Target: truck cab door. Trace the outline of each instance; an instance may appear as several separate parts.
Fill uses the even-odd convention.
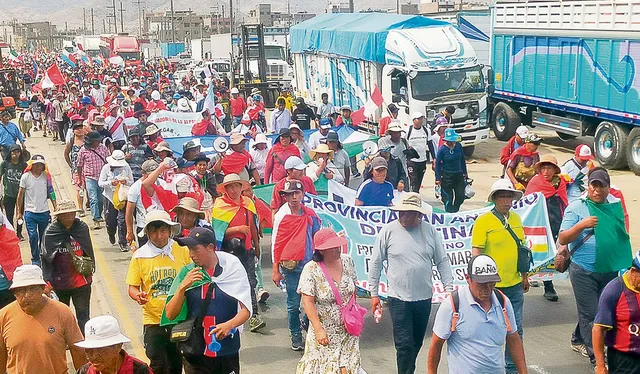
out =
[[[401,108],[401,113],[403,112],[402,107],[407,114],[409,110],[409,91],[407,73],[392,66],[386,65],[382,71],[382,89],[383,98],[386,103],[392,103],[392,102]]]

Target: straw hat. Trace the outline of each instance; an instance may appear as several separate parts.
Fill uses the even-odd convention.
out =
[[[422,206],[422,200],[419,194],[412,192],[403,194],[399,202],[390,207],[391,210],[398,211],[414,211],[419,212],[425,215],[431,214]]]
[[[76,204],[73,202],[69,200],[61,200],[57,202],[57,206],[56,210],[51,215],[56,216],[60,214],[69,213],[74,213],[81,212],[81,210],[77,208]]]
[[[513,193],[515,200],[519,200],[523,197],[523,192],[515,189],[511,182],[507,179],[497,179],[493,184],[490,192],[487,199],[489,202],[493,202],[493,199],[496,192],[501,191],[507,191]]]
[[[156,152],[160,152],[164,151],[173,152],[166,141],[165,141],[158,143],[154,150]]]
[[[147,125],[144,136],[150,136],[159,132],[160,132],[160,130],[156,125],[152,124],[148,126]]]
[[[239,183],[243,185],[243,190],[244,190],[250,187],[250,186],[249,182],[243,179],[237,174],[229,174],[224,177],[223,183],[218,185],[217,188],[217,192],[221,194],[227,193],[226,192],[226,186],[233,183]]]
[[[553,156],[549,154],[547,155],[543,155],[540,157],[540,161],[535,164],[535,168],[537,173],[541,173],[540,172],[541,167],[545,164],[549,164],[554,166],[556,170],[556,174],[562,173],[561,172],[561,170],[559,166],[558,167],[557,159]]]
[[[147,213],[145,219],[145,229],[138,234],[139,237],[143,237],[147,231],[149,225],[154,222],[162,222],[170,226],[172,235],[178,235],[181,230],[181,224],[171,221],[171,218],[168,212],[161,210],[152,210]]]
[[[316,148],[310,151],[309,152],[309,156],[311,159],[315,159],[316,154],[320,153],[323,154],[329,154],[329,159],[333,159],[334,154],[333,150],[329,149],[328,145],[324,144],[319,144]]]
[[[190,197],[184,197],[180,199],[178,205],[171,209],[171,212],[176,212],[177,209],[183,209],[190,212],[196,213],[200,219],[205,219],[205,212],[200,210],[198,202],[194,198]]]

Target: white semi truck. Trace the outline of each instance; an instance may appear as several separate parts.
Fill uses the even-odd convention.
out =
[[[387,116],[386,106],[394,102],[400,109],[399,118],[403,124],[411,124],[412,112],[422,112],[429,122],[449,105],[455,106],[456,110],[453,116],[453,126],[461,137],[466,157],[473,153],[475,145],[488,139],[489,131],[487,124],[487,98],[483,73],[473,48],[466,38],[451,24],[423,17],[376,13],[360,13],[356,14],[323,14],[292,27],[290,37],[293,58],[296,91],[314,106],[320,105],[321,93],[327,93],[331,102],[337,107],[348,105],[355,110],[364,106],[376,86],[381,90],[384,103],[367,122],[375,129],[380,118]]]

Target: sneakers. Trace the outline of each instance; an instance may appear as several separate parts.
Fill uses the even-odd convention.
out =
[[[360,178],[362,176],[360,172],[358,171],[354,172],[356,173],[352,173],[352,177],[355,178]]]
[[[100,221],[96,220],[93,220],[94,224],[93,229],[96,230],[100,229],[101,228]]]
[[[303,351],[305,347],[304,341],[301,335],[299,336],[292,336],[292,345],[291,347],[293,351]]]
[[[251,332],[256,332],[260,329],[266,326],[266,322],[261,319],[259,315],[254,314],[250,319],[249,322],[249,327]]]
[[[116,241],[116,236],[115,238],[116,233],[109,230],[108,234],[110,243],[113,245],[115,245]]]
[[[551,281],[547,281],[545,282],[544,283],[544,297],[549,301],[554,302],[558,301],[559,298],[557,293]]]
[[[264,304],[270,296],[270,293],[267,291],[261,288],[258,291],[258,302]]]
[[[119,244],[120,251],[123,252],[127,252],[129,251],[129,247],[125,244]]]
[[[586,346],[585,344],[577,344],[571,343],[571,349],[576,352],[579,353],[584,357],[589,357]]]
[[[79,217],[85,217],[86,213],[84,209],[79,212]]]

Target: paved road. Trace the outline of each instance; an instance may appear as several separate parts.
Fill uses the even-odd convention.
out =
[[[527,362],[532,373],[581,374],[591,372],[589,362],[569,349],[569,340],[577,318],[573,296],[568,279],[555,282],[561,299],[558,303],[551,303],[542,298],[542,288],[534,288],[526,295],[524,336]],[[141,310],[139,306],[127,296],[127,288],[124,282],[131,253],[122,253],[108,242],[105,229],[92,231],[97,261],[97,272],[94,278],[91,315],[112,314],[118,318],[124,333],[133,340],[126,348],[131,353],[145,360],[142,338]],[[285,295],[270,282],[270,265],[265,257],[263,264],[265,284],[272,295],[262,313],[268,325],[260,334],[244,333],[242,339],[241,363],[244,373],[293,373],[302,354],[291,351],[286,322]],[[390,319],[387,313],[379,324],[375,324],[369,313],[360,343],[363,367],[370,374],[395,373],[395,351],[393,347]],[[469,165],[470,174],[475,180],[478,197],[466,204],[467,208],[484,205],[484,198],[491,184],[502,170],[497,163],[497,154],[503,143],[491,140],[477,147],[477,162]],[[74,194],[69,177],[69,171],[62,156],[62,145],[52,144],[49,138],[41,138],[39,133],[27,141],[32,153],[42,152],[48,160],[59,198],[72,198]],[[635,203],[640,193],[631,186],[638,179],[628,171],[614,173],[614,183],[620,185],[630,204]],[[561,162],[569,158],[571,153],[558,141],[553,141],[551,146],[544,146],[541,151],[554,153]],[[419,358],[417,373],[425,373],[427,352],[430,336],[429,332]],[[422,194],[432,202],[432,175],[427,173]],[[23,259],[28,260],[28,244],[23,242]],[[446,365],[442,365],[440,372],[446,373]],[[362,305],[368,306],[368,300],[361,300]],[[637,213],[632,212],[632,217],[639,218]],[[634,242],[638,245],[638,237],[634,236]],[[632,224],[632,233],[636,226]],[[85,220],[90,223],[88,215]]]

